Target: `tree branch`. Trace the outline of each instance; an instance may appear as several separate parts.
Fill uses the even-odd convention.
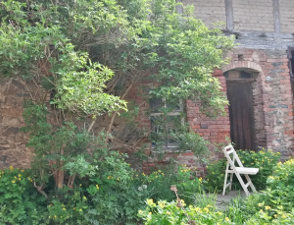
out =
[[[123,94],[121,98],[122,99],[124,99],[127,95],[133,86],[136,80],[136,76],[134,79],[130,84]],[[107,133],[110,133],[111,130],[115,119],[117,115],[116,111],[112,116],[110,122],[109,127],[108,125]]]

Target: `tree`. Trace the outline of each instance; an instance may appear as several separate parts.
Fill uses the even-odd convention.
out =
[[[183,6],[174,0],[81,0],[35,1],[10,0],[0,3],[1,26],[0,47],[0,76],[21,79],[30,95],[30,101],[25,107],[24,117],[27,125],[25,130],[31,133],[29,144],[34,148],[36,156],[32,165],[38,172],[39,181],[35,184],[39,191],[43,190],[49,175],[53,175],[57,187],[62,188],[66,180],[69,187],[73,186],[76,175],[82,176],[92,171],[87,155],[91,155],[97,146],[97,139],[89,134],[100,115],[111,114],[106,132],[110,133],[115,119],[120,111],[127,110],[126,96],[133,86],[147,79],[153,85],[145,94],[174,101],[191,98],[199,100],[202,107],[213,114],[222,110],[227,101],[220,91],[218,80],[211,75],[213,70],[224,63],[224,51],[233,47],[233,39],[224,36],[218,29],[209,30],[201,21],[193,19],[190,8],[185,8],[181,15],[176,9]],[[75,163],[82,166],[77,170],[72,167]]]

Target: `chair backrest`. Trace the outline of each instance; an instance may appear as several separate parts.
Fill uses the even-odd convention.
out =
[[[244,167],[235,150],[231,144],[229,144],[229,145],[223,148],[223,151],[225,156],[231,167],[232,168],[236,167],[235,166],[235,162],[237,162],[237,166],[240,167]],[[231,157],[232,154],[232,159]]]

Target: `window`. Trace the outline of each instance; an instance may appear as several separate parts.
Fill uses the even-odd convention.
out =
[[[176,102],[168,101],[157,98],[151,98],[150,101],[150,106],[151,112],[150,116],[151,126],[151,136],[152,146],[154,149],[171,150],[176,150],[178,146],[175,135],[177,131],[181,128],[184,123],[184,117],[183,102]]]

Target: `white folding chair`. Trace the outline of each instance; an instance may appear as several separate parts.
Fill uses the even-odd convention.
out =
[[[259,168],[252,168],[244,167],[237,154],[232,145],[231,144],[223,148],[223,150],[224,154],[227,160],[225,175],[223,191],[223,193],[221,194],[225,195],[226,190],[229,186],[229,190],[231,190],[232,186],[233,174],[235,174],[243,189],[247,197],[250,193],[248,187],[250,186],[251,190],[256,193],[256,189],[251,180],[249,176],[250,175],[255,175],[259,172]],[[245,184],[241,176],[242,175],[244,175],[246,179],[247,183]],[[230,179],[228,183],[228,176],[230,173]],[[235,167],[235,161],[237,165]],[[231,157],[232,154],[232,159]]]

